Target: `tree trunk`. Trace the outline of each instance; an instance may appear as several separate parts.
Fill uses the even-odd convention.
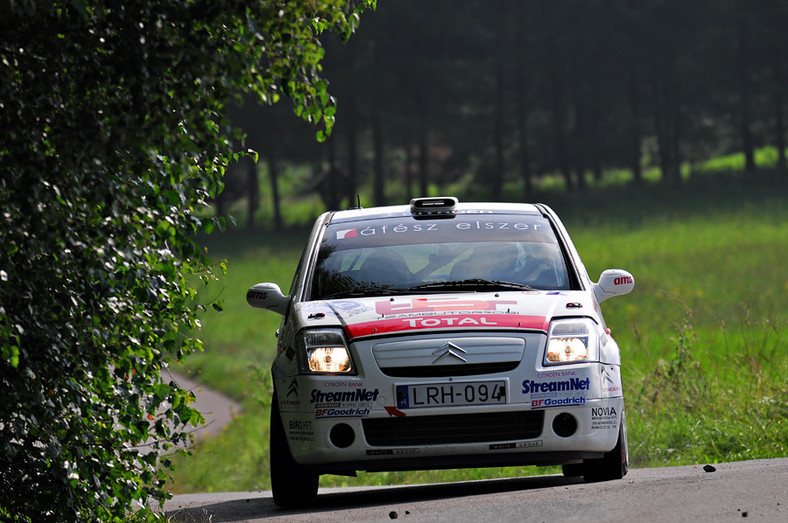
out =
[[[641,164],[641,147],[640,120],[640,101],[639,92],[637,86],[637,75],[633,66],[630,64],[628,75],[629,106],[630,112],[630,136],[631,140],[630,144],[629,161],[633,177],[633,183],[636,185],[641,185],[643,180],[643,176]]]
[[[775,141],[778,152],[778,159],[777,168],[785,171],[788,166],[786,159],[786,143],[784,113],[784,99],[783,82],[784,76],[781,67],[781,50],[773,49],[771,54],[774,58],[772,62],[772,71],[773,81],[775,84],[773,100],[774,104],[775,128],[776,137]]]
[[[678,91],[679,87],[678,81],[676,78],[672,91],[674,94],[671,105],[670,136],[671,155],[673,163],[672,172],[673,184],[677,186],[681,184],[682,180],[681,175],[681,166],[682,160],[680,147],[681,131],[681,93]]]
[[[587,127],[587,112],[584,108],[587,104],[580,92],[575,92],[573,108],[575,125],[572,134],[572,151],[571,156],[578,188],[584,193],[587,189],[586,171],[587,165],[587,154],[589,142],[589,133]],[[575,69],[573,85],[578,86],[577,78]],[[577,87],[578,91],[581,89]]]
[[[518,62],[517,87],[517,118],[519,145],[520,163],[520,175],[523,182],[523,197],[524,201],[528,201],[532,193],[532,179],[530,167],[530,156],[528,146],[528,133],[527,129],[528,121],[528,113],[526,95],[526,84],[524,68],[522,62]]]
[[[350,208],[356,206],[359,178],[357,152],[357,113],[352,94],[348,98],[348,112],[344,116],[347,127],[347,168],[346,195]]]
[[[379,113],[376,109],[372,120],[374,165],[373,180],[373,188],[375,205],[380,206],[386,205],[384,185],[385,185],[384,162],[384,142],[382,125]]]
[[[328,154],[328,172],[324,182],[325,186],[320,189],[325,204],[328,209],[339,209],[340,207],[344,189],[341,185],[342,179],[342,173],[337,166],[336,155],[336,139],[333,135],[328,138],[326,145]],[[348,200],[348,207],[353,206],[353,200]]]
[[[742,146],[745,158],[745,172],[752,173],[757,169],[755,161],[754,150],[754,141],[751,128],[752,126],[750,104],[751,106],[748,82],[744,79],[740,79],[740,129],[742,142]]]
[[[428,138],[427,140],[426,132],[422,137],[419,147],[419,183],[420,197],[428,196],[428,166],[429,162],[428,153]]]
[[[574,188],[571,174],[571,170],[567,155],[566,138],[564,132],[564,118],[563,99],[561,87],[561,83],[558,77],[557,64],[553,60],[553,66],[550,73],[551,89],[552,124],[556,150],[556,162],[565,181],[567,192],[572,192]]]
[[[497,67],[496,82],[496,90],[494,132],[494,139],[495,161],[492,185],[492,201],[499,201],[503,190],[504,170],[504,97],[504,69],[502,63],[498,63]]]
[[[278,178],[279,174],[278,169],[278,163],[272,151],[267,158],[267,162],[272,198],[274,225],[274,229],[278,231],[282,230],[283,226],[283,221],[281,213],[279,192],[278,187]]]
[[[674,121],[679,112],[676,106],[679,103],[674,94],[672,87],[675,82],[670,65],[671,61],[669,57],[663,57],[660,71],[653,71],[654,77],[652,81],[654,88],[653,99],[653,117],[656,134],[659,160],[662,182],[669,185],[677,183],[676,174],[678,170],[678,159],[673,154],[677,152],[676,125]]]
[[[239,160],[246,171],[247,185],[248,209],[247,228],[251,229],[254,228],[254,221],[255,215],[260,206],[260,192],[257,165],[251,158],[246,157]]]
[[[783,97],[781,91],[778,89],[775,94],[774,108],[775,112],[775,120],[776,146],[778,150],[778,169],[785,170],[788,166],[786,160],[786,146],[785,129],[783,111]]]
[[[739,13],[737,20],[737,40],[739,55],[738,81],[740,109],[740,128],[743,150],[745,157],[745,171],[749,173],[756,171],[754,152],[754,142],[752,131],[750,92],[750,52],[747,31],[744,25],[744,18],[743,13]]]
[[[412,145],[408,145],[406,148],[406,155],[404,173],[404,182],[406,191],[406,195],[409,200],[413,198],[413,166],[415,162]]]

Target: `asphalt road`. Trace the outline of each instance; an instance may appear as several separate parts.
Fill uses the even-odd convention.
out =
[[[163,507],[173,522],[305,521],[338,522],[403,520],[448,522],[517,521],[539,522],[566,521],[598,522],[661,521],[753,521],[788,522],[788,458],[719,464],[704,469],[704,465],[632,470],[623,480],[590,484],[556,475],[429,485],[320,490],[317,506],[300,510],[282,510],[273,504],[270,492],[250,492],[177,495]]]

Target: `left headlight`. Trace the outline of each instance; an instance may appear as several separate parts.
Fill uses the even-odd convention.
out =
[[[598,353],[599,341],[597,325],[589,318],[566,319],[554,320],[550,326],[544,358],[544,365],[550,365],[596,361],[599,359]]]
[[[354,370],[349,350],[341,330],[327,329],[302,331],[301,338],[305,360],[305,372],[320,373],[352,374]]]

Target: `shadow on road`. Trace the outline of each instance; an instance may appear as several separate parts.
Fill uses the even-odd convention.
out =
[[[407,502],[416,502],[517,491],[532,490],[583,483],[582,479],[551,475],[452,483],[444,483],[431,485],[357,488],[349,489],[327,489],[319,495],[315,504],[301,509],[282,509],[274,505],[270,492],[262,493],[237,493],[235,498],[223,501],[192,503],[177,503],[180,507],[169,506],[166,515],[174,522],[218,522],[256,520],[305,516],[320,519],[321,514],[327,514],[340,509],[379,507]]]

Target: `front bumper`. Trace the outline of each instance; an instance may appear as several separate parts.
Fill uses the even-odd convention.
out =
[[[616,446],[624,406],[623,397],[587,399],[584,404],[535,409],[524,403],[509,403],[505,405],[440,408],[403,412],[384,405],[348,406],[322,409],[324,417],[316,417],[315,410],[289,411],[281,414],[293,457],[299,463],[322,473],[351,474],[357,470],[375,471],[525,465],[545,465],[571,463],[579,460],[598,458]],[[387,401],[378,394],[382,404]],[[374,394],[366,389],[367,396]]]
[[[298,373],[296,366],[284,358],[274,370],[278,404],[292,455],[297,462],[321,473],[352,473],[356,471],[412,470],[533,464],[562,464],[600,457],[616,447],[624,406],[619,365],[590,362],[552,366],[542,365],[545,335],[527,332],[492,336],[487,333],[449,338],[441,334],[418,337],[387,338],[356,341],[351,345],[358,375],[345,377]],[[468,350],[468,362],[460,366],[435,366],[435,348],[452,341]],[[467,399],[486,397],[484,405],[450,401],[450,393]],[[432,403],[425,385],[437,386]],[[432,375],[417,376],[426,367]],[[466,385],[487,384],[484,390]],[[497,393],[505,388],[505,398]]]

